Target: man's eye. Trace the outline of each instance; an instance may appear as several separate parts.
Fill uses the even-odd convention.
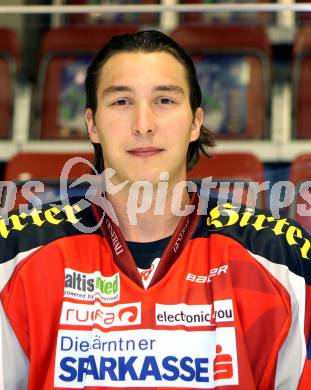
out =
[[[120,99],[118,100],[114,102],[113,101],[113,105],[128,105],[129,103],[130,102],[126,99]]]
[[[175,103],[174,100],[171,100],[173,99],[166,97],[162,97],[164,98],[160,98],[159,101],[160,104],[166,104],[164,105],[171,104]]]

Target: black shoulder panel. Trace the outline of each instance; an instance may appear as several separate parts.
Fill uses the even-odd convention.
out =
[[[40,209],[33,208],[30,212],[11,212],[6,219],[0,218],[0,263],[3,263],[15,257],[18,253],[27,251],[50,242],[56,239],[66,236],[81,234],[92,231],[98,232],[98,230],[87,228],[92,228],[97,225],[90,206],[83,210],[80,206],[79,199],[75,198],[71,198],[69,203],[67,199],[66,202],[59,201],[52,204],[43,205]]]
[[[253,253],[261,256],[273,262],[286,265],[290,270],[298,275],[305,277],[308,284],[311,284],[311,238],[308,232],[291,219],[287,218],[276,218],[268,211],[227,203],[219,205],[209,203],[210,208],[208,209],[207,214],[203,216],[194,237],[203,236],[207,236],[215,233],[224,235],[232,238],[239,242],[247,249]]]

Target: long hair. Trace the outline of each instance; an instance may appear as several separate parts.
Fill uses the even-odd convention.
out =
[[[172,55],[184,66],[189,87],[190,93],[190,104],[193,115],[195,114],[197,108],[201,107],[202,95],[193,61],[183,48],[172,39],[163,33],[155,30],[149,30],[147,31],[142,31],[132,34],[118,35],[111,38],[99,52],[88,68],[85,82],[86,98],[86,108],[90,108],[94,116],[97,108],[97,91],[100,72],[103,66],[111,56],[117,53],[124,52],[144,52],[148,53],[155,52],[166,52]],[[200,151],[209,157],[209,149],[215,145],[214,139],[210,131],[202,124],[200,131],[200,135],[198,139],[190,143],[187,154],[187,171],[190,171],[198,161]],[[100,174],[104,169],[104,162],[102,149],[100,144],[93,144],[95,153],[95,167]]]

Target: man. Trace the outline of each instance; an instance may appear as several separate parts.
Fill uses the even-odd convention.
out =
[[[93,233],[77,230],[75,226],[93,227],[103,215],[99,200],[83,211],[75,198],[69,204],[44,208],[25,215],[11,214],[1,245],[1,275],[2,329],[0,375],[4,389],[89,388],[168,388],[304,389],[308,386],[308,369],[306,342],[310,334],[309,284],[310,238],[304,230],[286,219],[278,220],[268,214],[248,208],[240,210],[229,202],[223,205],[208,203],[207,217],[203,215],[195,189],[185,187],[186,171],[195,164],[200,149],[206,153],[213,141],[203,122],[200,92],[192,62],[177,44],[160,32],[149,31],[114,38],[100,51],[88,70],[86,82],[87,105],[86,120],[89,136],[94,145],[97,169],[105,174],[108,207],[98,230]]]

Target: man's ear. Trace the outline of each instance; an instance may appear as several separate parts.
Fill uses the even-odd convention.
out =
[[[100,143],[100,142],[97,129],[96,126],[94,116],[92,110],[89,108],[88,107],[85,111],[85,119],[87,127],[88,133],[90,140],[94,143]]]
[[[191,142],[192,142],[198,139],[200,135],[201,126],[202,126],[204,118],[204,113],[202,108],[200,107],[198,108],[197,108],[195,113],[193,122],[191,130],[190,141]]]

